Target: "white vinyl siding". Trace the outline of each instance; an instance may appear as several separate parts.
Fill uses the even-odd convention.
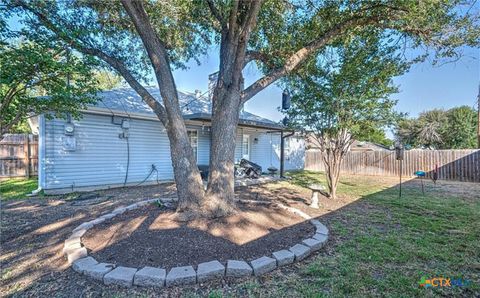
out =
[[[260,131],[251,135],[252,142],[251,149],[251,161],[258,164],[262,167],[262,172],[267,172],[267,167],[273,166],[279,169],[280,165],[280,133],[268,133]]]
[[[112,124],[112,116],[85,113],[80,120],[74,120],[74,136],[76,144],[76,150],[68,151],[63,148],[64,128],[65,120],[59,119],[45,120],[45,157],[39,166],[45,169],[42,185],[46,190],[52,189],[65,189],[73,191],[80,187],[94,187],[103,188],[123,185],[127,168],[127,139],[118,137],[123,131],[120,125]],[[173,173],[168,136],[162,124],[158,121],[133,118],[129,120],[131,125],[128,130],[130,150],[130,157],[127,183],[131,184],[143,181],[151,171],[153,165],[158,169],[158,180],[173,180]],[[280,139],[280,133],[268,133],[264,130],[243,128],[237,128],[235,154],[236,163],[242,158],[244,149],[242,145],[243,135],[250,134],[250,160],[261,165],[264,173],[271,164],[279,169]],[[209,126],[195,125],[189,124],[186,128],[190,131],[189,136],[196,148],[197,164],[202,165],[208,165],[210,156],[211,131]],[[303,167],[303,141],[292,140],[288,143],[292,146],[286,155],[286,169]],[[153,182],[157,179],[157,173],[155,172],[146,180]]]
[[[118,137],[123,132],[119,125],[112,124],[110,116],[84,114],[82,119],[74,121],[75,129],[74,136],[76,140],[76,148],[73,152],[64,150],[62,140],[64,136],[64,120],[56,119],[46,121],[46,155],[45,159],[46,177],[46,188],[72,188],[86,186],[117,184],[124,182],[127,165],[127,140]],[[150,173],[152,163],[157,167],[159,179],[168,180],[173,178],[168,137],[160,122],[143,120],[131,119],[129,132],[130,156],[128,182],[142,181]],[[156,179],[156,172],[150,179]]]
[[[196,130],[190,129],[187,131],[190,143],[191,146],[194,152],[194,155],[198,165],[198,131]]]
[[[197,131],[198,138],[198,142],[197,151],[198,151],[197,158],[197,164],[200,165],[207,165],[209,164],[210,152],[210,147],[211,137],[210,128],[207,126],[188,126],[188,128],[195,128]]]

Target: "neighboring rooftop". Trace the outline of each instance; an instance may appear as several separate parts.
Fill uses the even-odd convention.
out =
[[[123,113],[136,114],[155,115],[152,110],[132,88],[118,88],[97,93],[100,99],[94,106],[98,108],[106,109]],[[180,105],[183,114],[186,119],[197,120],[205,120],[209,121],[211,118],[211,111],[212,107],[211,102],[206,96],[198,96],[193,93],[178,91]],[[281,124],[248,112],[243,110],[240,114],[240,124],[278,129],[282,128]],[[158,87],[146,87],[150,94],[155,97],[161,103],[162,99]]]

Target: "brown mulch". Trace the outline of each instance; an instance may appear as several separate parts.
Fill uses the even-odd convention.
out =
[[[239,211],[233,215],[219,219],[201,220],[185,223],[176,220],[174,211],[164,210],[153,204],[146,207],[125,213],[88,231],[82,239],[83,244],[91,251],[91,255],[99,261],[130,267],[140,267],[147,266],[169,268],[177,266],[194,265],[213,260],[218,260],[223,263],[230,259],[244,260],[249,261],[264,255],[270,255],[275,251],[288,248],[293,245],[314,234],[314,227],[302,218],[282,209],[272,206],[264,206],[257,204],[239,204]]]
[[[1,223],[0,228],[0,242],[1,246],[0,265],[2,276],[0,282],[0,296],[46,297],[163,297],[208,296],[211,290],[220,290],[235,296],[251,296],[248,285],[259,282],[263,284],[281,278],[293,278],[314,258],[308,258],[302,262],[282,267],[270,274],[260,277],[250,277],[243,280],[221,280],[189,286],[158,289],[133,287],[128,289],[114,286],[106,286],[102,283],[74,272],[67,264],[62,252],[63,243],[74,228],[83,222],[91,220],[118,207],[153,198],[174,197],[176,192],[175,184],[161,184],[161,185],[119,188],[102,191],[96,191],[98,198],[86,201],[70,200],[71,195],[42,198],[33,198],[0,202]],[[282,183],[272,183],[264,185],[236,188],[237,198],[251,200],[270,200],[300,209],[313,216],[322,216],[321,221],[330,227],[329,221],[335,214],[329,212],[355,200],[346,198],[336,202],[326,201],[321,209],[315,210],[308,208],[310,191]],[[329,254],[336,237],[334,229],[330,241],[320,254]],[[269,236],[263,238],[273,237],[277,233],[284,233],[281,229],[272,224]],[[243,244],[246,248],[260,239],[251,240]],[[241,246],[234,239],[228,241],[237,248]],[[142,216],[151,211],[145,210],[138,210]],[[197,234],[208,233],[203,230],[197,229]],[[227,242],[227,238],[217,237]],[[144,219],[145,226],[149,219]],[[292,224],[292,229],[299,224]],[[100,259],[106,263],[108,259]],[[115,224],[115,218],[110,223]],[[303,234],[297,233],[303,239]],[[135,266],[142,266],[136,262]],[[284,225],[289,226],[287,221]]]

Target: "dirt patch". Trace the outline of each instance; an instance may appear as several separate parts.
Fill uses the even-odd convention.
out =
[[[112,220],[96,226],[83,237],[82,242],[91,251],[91,255],[99,261],[113,263],[123,266],[135,267],[148,266],[169,268],[177,266],[193,265],[217,259],[221,262],[225,262],[229,259],[236,259],[249,261],[278,250],[287,248],[314,234],[314,227],[307,221],[289,212],[272,205],[264,206],[257,204],[249,204],[239,203],[239,212],[231,216],[214,220],[197,220],[187,224],[177,221],[175,213],[169,210],[162,210],[154,204],[132,211],[127,212]]]

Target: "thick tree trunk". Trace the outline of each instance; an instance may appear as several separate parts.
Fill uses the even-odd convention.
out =
[[[220,87],[218,91],[214,96],[214,105],[212,119],[212,137],[210,159],[210,168],[208,186],[202,209],[211,217],[220,217],[230,214],[235,211],[234,190],[234,161],[236,134],[236,130],[239,118],[240,95],[239,91],[226,90]]]
[[[204,191],[203,185],[192,147],[191,147],[186,128],[182,119],[182,123],[171,122],[167,132],[170,142],[171,157],[172,161],[174,176],[177,190],[177,194],[179,199],[177,208],[177,212],[183,213],[186,220],[198,216],[197,212],[200,208],[200,205],[203,200],[205,192]]]

